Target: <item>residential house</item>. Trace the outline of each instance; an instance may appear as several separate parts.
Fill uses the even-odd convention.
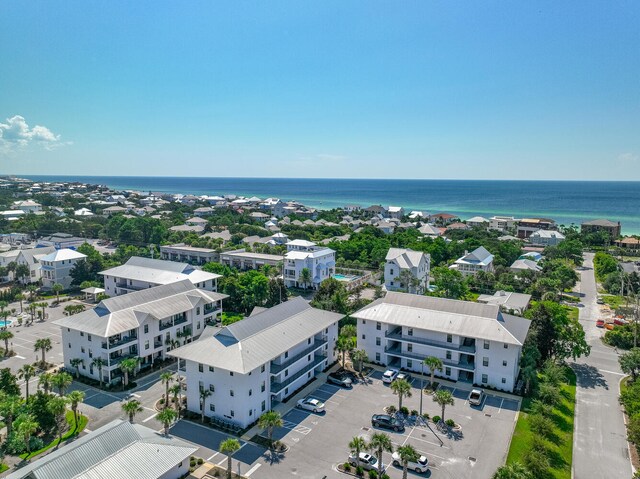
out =
[[[548,230],[543,230],[541,229],[531,234],[528,238],[530,244],[544,247],[549,246],[556,246],[565,240],[565,236],[558,231]]]
[[[187,390],[187,407],[192,412],[201,414],[203,405],[205,416],[231,422],[242,428],[254,424],[262,414],[289,397],[313,379],[337,359],[335,350],[340,314],[313,308],[300,296],[227,326],[169,353],[178,359],[182,373],[186,376]],[[212,394],[203,404],[200,398],[200,390],[209,390]]]
[[[208,223],[209,222],[205,219],[200,217],[196,217],[195,216],[185,220],[185,224],[192,226],[200,226],[205,227]]]
[[[621,248],[630,251],[636,251],[640,250],[640,239],[634,237],[625,237],[617,241],[616,240],[616,245]]]
[[[84,216],[82,217],[94,216],[94,213],[89,209],[84,207],[77,210],[74,210],[74,216]]]
[[[396,228],[396,224],[388,221],[381,221],[376,224],[376,227],[386,234],[392,234]]]
[[[155,361],[166,359],[169,351],[200,336],[206,324],[215,322],[215,318],[222,312],[222,299],[229,296],[199,289],[188,280],[183,280],[103,300],[94,308],[53,322],[61,328],[63,353],[65,367],[73,371],[77,370],[71,364],[72,359],[81,359],[83,363],[79,369],[79,374],[98,380],[108,383],[119,382],[123,374],[120,368],[121,362],[129,357],[140,359],[139,368],[149,368]],[[105,363],[101,372],[93,363],[94,358],[101,358]]]
[[[102,212],[104,216],[110,217],[117,214],[121,214],[128,213],[129,209],[119,206],[112,206],[105,208]]]
[[[472,227],[486,228],[489,227],[490,221],[490,220],[481,216],[476,216],[471,218],[466,221],[466,224]]]
[[[40,258],[40,262],[42,285],[44,289],[52,289],[54,284],[58,284],[62,285],[64,289],[69,289],[72,281],[71,271],[78,262],[86,258],[87,256],[75,250],[64,248],[50,253]]]
[[[25,215],[26,213],[22,210],[6,210],[4,211],[0,211],[0,218],[10,221],[14,221],[19,219]]]
[[[385,258],[384,277],[384,286],[387,291],[402,291],[417,294],[423,294],[429,286],[430,260],[430,255],[409,249],[397,248],[390,248]]]
[[[29,276],[20,280],[22,284],[34,283],[40,281],[42,274],[40,260],[47,255],[57,250],[55,247],[50,246],[48,247],[42,247],[20,250],[17,256],[13,259],[17,265],[25,265],[29,270]],[[7,253],[12,254],[12,251]],[[13,274],[9,275],[13,277]]]
[[[198,235],[200,235],[204,233],[205,229],[203,226],[192,225],[188,225],[184,224],[186,225],[179,225],[170,227],[169,230],[177,232],[181,232],[194,233]]]
[[[518,259],[512,263],[509,269],[514,272],[526,271],[541,272],[543,267],[540,267],[536,261],[529,259]]]
[[[208,207],[199,207],[194,210],[193,215],[199,217],[204,217],[212,215],[215,211],[214,208]]]
[[[389,206],[387,209],[387,214],[389,218],[401,219],[405,214],[404,208],[403,207],[395,206]]]
[[[615,222],[605,219],[598,219],[594,220],[588,221],[581,224],[581,233],[594,233],[598,232],[603,231],[608,234],[611,241],[617,239],[621,234],[621,222]]]
[[[347,206],[346,204],[343,208],[344,211],[350,213],[359,212],[361,209],[361,205],[349,204]]]
[[[190,264],[133,256],[125,264],[100,272],[104,279],[104,286],[107,295],[112,296],[122,295],[158,286],[182,281],[187,279],[198,288],[213,292],[217,291],[217,281],[222,275],[206,272]]]
[[[365,350],[370,359],[386,366],[414,372],[431,372],[422,364],[425,358],[431,356],[440,358],[444,366],[442,371],[434,371],[435,375],[450,380],[491,387],[510,392],[514,390],[519,372],[519,362],[522,350],[530,325],[530,320],[500,312],[500,306],[394,292],[390,292],[383,298],[374,301],[352,315],[357,321],[357,348]]]
[[[517,221],[516,236],[521,239],[526,239],[534,233],[541,230],[552,230],[556,228],[555,221],[551,219],[541,218],[525,218]]]
[[[418,228],[418,232],[425,236],[435,238],[443,235],[443,229],[439,228],[432,224],[424,224]]]
[[[514,217],[510,216],[494,216],[490,218],[488,228],[494,230],[503,231],[510,231],[514,229],[517,221]]]
[[[38,458],[9,474],[6,479],[62,479],[95,478],[179,479],[189,474],[190,458],[199,448],[174,436],[165,437],[158,432],[139,424],[133,424],[123,420],[117,419],[92,432],[67,443]]]
[[[507,292],[502,290],[496,292],[492,295],[484,294],[479,295],[477,302],[484,304],[491,304],[498,305],[503,312],[512,312],[515,314],[522,315],[530,305],[531,295],[513,292]]]
[[[454,222],[459,221],[459,216],[447,213],[438,213],[430,215],[428,219],[430,223],[435,223],[436,225],[445,226]]]
[[[470,253],[466,251],[464,256],[456,260],[454,264],[449,267],[452,269],[456,269],[465,276],[473,275],[479,271],[493,272],[493,262],[494,256],[481,246]]]
[[[319,246],[312,242],[304,240],[294,240],[287,243],[287,251],[284,262],[284,282],[287,287],[311,287],[316,290],[322,281],[333,276],[335,269],[335,251],[327,247]],[[301,274],[304,269],[309,270],[311,282],[307,284],[301,281]]]
[[[21,201],[17,201],[12,204],[11,208],[17,210],[21,210],[27,213],[37,213],[42,211],[42,205],[32,200],[23,200]]]

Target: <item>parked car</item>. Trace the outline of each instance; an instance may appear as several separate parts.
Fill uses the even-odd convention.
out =
[[[345,373],[334,372],[327,375],[327,381],[332,384],[347,388],[351,388],[353,384],[353,381],[349,375]]]
[[[400,380],[402,379],[408,381],[406,382],[411,382],[412,378],[410,374],[405,372],[399,372],[395,380]]]
[[[424,456],[420,456],[417,461],[409,461],[407,465],[408,470],[412,470],[420,474],[428,471],[428,459]],[[403,467],[402,460],[398,452],[393,452],[392,457],[393,465],[397,467]]]
[[[596,301],[598,305],[599,304],[605,304],[604,300],[602,299],[604,298],[598,297]]]
[[[389,369],[384,372],[384,373],[382,377],[382,381],[385,383],[390,383],[394,381],[399,373],[399,371],[395,369]]]
[[[377,414],[372,416],[371,420],[372,426],[378,428],[382,428],[392,430],[396,432],[402,432],[405,428],[403,423],[394,417],[386,414]]]
[[[378,470],[378,459],[374,456],[368,453],[360,452],[357,458],[354,454],[349,455],[348,461],[352,466],[356,467],[361,466],[365,470]],[[386,468],[383,462],[383,470]]]
[[[596,326],[600,328],[604,328],[605,322],[603,319],[598,319],[596,322]]]
[[[311,411],[315,413],[324,412],[325,404],[318,399],[310,396],[308,396],[299,400],[298,399],[296,406],[297,408]]]
[[[623,325],[627,323],[627,321],[626,320],[622,318],[616,317],[615,319],[614,317],[613,323],[616,325]]]
[[[605,325],[605,329],[609,330],[613,330],[615,326],[613,323],[606,323]]]
[[[481,404],[483,399],[484,394],[482,390],[478,389],[472,389],[469,396],[468,400],[470,405],[472,405],[477,406]]]

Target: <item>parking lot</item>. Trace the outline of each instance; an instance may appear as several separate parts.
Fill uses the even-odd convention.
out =
[[[360,436],[368,440],[376,430],[371,427],[371,414],[383,412],[383,406],[397,405],[398,400],[389,387],[380,380],[382,372],[374,371],[365,382],[360,382],[349,390],[325,383],[319,383],[312,395],[325,402],[326,412],[321,414],[292,409],[283,416],[284,426],[274,431],[274,437],[291,447],[285,454],[273,458],[269,452],[250,444],[244,445],[236,459],[242,462],[233,468],[252,478],[276,479],[291,476],[303,478],[342,478],[347,477],[336,470],[337,465],[346,461],[349,452],[347,445],[354,436]],[[450,384],[440,386],[451,390],[456,404],[447,407],[444,415],[462,426],[462,431],[445,434],[441,433],[432,424],[407,425],[403,433],[387,431],[396,447],[409,443],[430,460],[430,472],[420,475],[409,473],[414,477],[453,478],[489,478],[505,460],[519,405],[519,399],[508,395],[486,394],[480,407],[470,406],[467,400],[469,388]],[[419,379],[413,379],[412,397],[404,399],[403,404],[410,409],[419,409]],[[423,395],[423,410],[432,416],[440,413],[440,408],[429,395]],[[175,426],[181,437],[194,442],[193,430],[197,425]],[[214,438],[210,432],[203,431],[203,439],[208,449],[215,450],[221,438]],[[391,478],[402,478],[402,470],[391,465],[386,469]],[[212,463],[225,460],[222,455],[213,455]],[[384,453],[383,463],[391,463],[391,454]]]

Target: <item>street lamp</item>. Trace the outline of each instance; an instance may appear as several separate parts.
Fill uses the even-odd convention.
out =
[[[420,395],[420,402],[419,411],[421,417],[423,413],[423,401],[424,381],[424,361],[421,362],[421,366]]]

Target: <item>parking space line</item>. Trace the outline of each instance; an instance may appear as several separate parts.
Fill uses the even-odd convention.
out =
[[[223,459],[222,459],[217,463],[215,464],[219,466],[223,464],[227,459],[225,456]]]
[[[149,417],[143,420],[142,422],[145,423],[151,420],[155,417],[156,417],[158,413],[157,412],[155,413]]]
[[[488,397],[489,396],[485,394],[482,402],[479,409],[482,410],[483,410],[485,404]]]
[[[244,474],[245,477],[249,477],[252,474],[263,464],[260,463],[258,463],[255,465],[248,471]]]
[[[219,454],[219,452],[216,452],[208,458],[205,460],[208,462]]]
[[[504,402],[504,398],[501,398],[501,402],[498,410],[498,414],[500,413]]]

